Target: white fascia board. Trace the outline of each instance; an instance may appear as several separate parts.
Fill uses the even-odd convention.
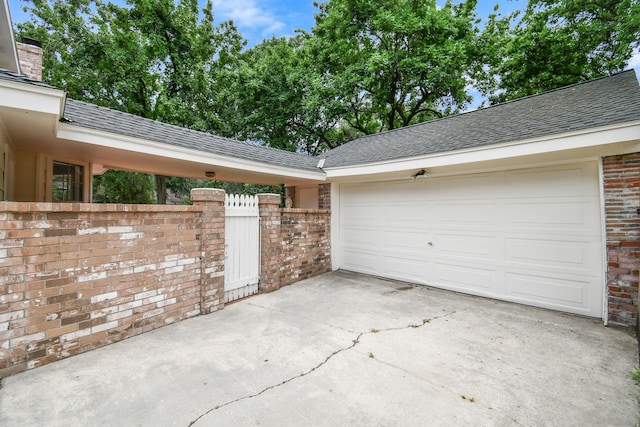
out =
[[[60,116],[66,99],[66,93],[58,89],[0,79],[0,106],[10,108],[49,114]]]
[[[198,163],[209,164],[222,167],[272,175],[276,175],[308,180],[325,181],[327,176],[322,172],[314,172],[278,166],[239,158],[221,155],[132,137],[82,127],[67,123],[60,123],[57,130],[57,137],[63,139],[134,152]]]
[[[332,178],[347,177],[397,172],[408,170],[435,167],[448,166],[540,154],[612,144],[619,144],[615,154],[623,154],[640,150],[640,120],[621,124],[550,136],[507,143],[476,147],[469,149],[438,153],[417,157],[407,158],[369,164],[330,168],[324,168],[328,181]],[[610,156],[615,153],[605,153]]]

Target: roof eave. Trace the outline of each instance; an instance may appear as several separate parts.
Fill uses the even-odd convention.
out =
[[[435,153],[414,157],[390,160],[381,162],[335,167],[324,167],[328,181],[339,180],[344,178],[367,177],[420,169],[451,166],[528,156],[593,147],[603,147],[602,155],[608,155],[621,154],[640,151],[640,120],[627,122],[570,132],[504,143],[473,147],[468,149]]]
[[[131,152],[135,152],[167,159],[172,159],[200,164],[205,163],[215,167],[246,171],[251,173],[282,177],[282,182],[291,182],[306,181],[325,182],[326,174],[321,170],[313,171],[291,167],[286,167],[259,162],[246,159],[222,155],[154,141],[137,138],[79,126],[72,123],[59,123],[56,138]]]

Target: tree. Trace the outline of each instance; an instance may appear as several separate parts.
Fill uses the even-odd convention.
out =
[[[229,21],[215,28],[211,1],[207,2],[200,15],[196,0],[127,0],[127,7],[95,0],[33,0],[32,6],[27,8],[32,17],[30,22],[18,25],[18,35],[39,39],[43,42],[44,60],[44,80],[52,85],[66,89],[70,97],[168,123],[200,130],[226,134],[225,120],[219,120],[216,113],[225,109],[225,105],[215,105],[216,101],[224,100],[217,95],[225,85],[217,79],[234,55],[238,55],[245,41]],[[164,176],[156,176],[157,202],[164,203],[166,199],[166,185]]]
[[[110,170],[93,178],[93,201],[99,203],[126,203],[145,204],[154,203],[154,182],[152,176],[148,174],[136,173],[121,173],[121,171]]]
[[[340,123],[340,118],[327,113],[326,103],[315,84],[319,80],[312,65],[313,59],[308,50],[309,34],[300,34],[290,38],[273,38],[266,40],[243,53],[235,71],[235,77],[229,80],[236,83],[237,87],[234,91],[238,120],[241,125],[236,137],[242,139],[256,141],[275,148],[317,155],[326,150],[337,146],[351,136]]]
[[[479,34],[475,26],[475,0],[468,0],[455,5],[448,1],[440,8],[434,0],[332,0],[317,5],[320,10],[316,17],[316,24],[312,30],[311,51],[317,65],[317,86],[322,91],[329,115],[343,118],[357,131],[368,134],[401,127],[450,114],[466,106],[471,99],[466,90],[469,81],[481,66],[474,44]]]
[[[483,34],[485,38],[492,39],[497,50],[489,70],[495,79],[485,90],[494,103],[525,96],[613,73],[623,70],[637,45],[640,37],[640,5],[637,0],[531,0],[517,26],[510,25],[518,15],[503,17],[492,16]]]

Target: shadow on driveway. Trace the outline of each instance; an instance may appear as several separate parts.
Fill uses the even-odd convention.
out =
[[[303,426],[424,426],[474,425],[479,426],[574,426],[597,425],[634,426],[638,423],[637,387],[629,376],[637,361],[637,340],[628,331],[603,327],[602,321],[344,272],[335,272],[309,279],[274,292],[246,299],[209,315],[190,319],[93,351],[3,379],[0,395],[0,426],[228,426]]]

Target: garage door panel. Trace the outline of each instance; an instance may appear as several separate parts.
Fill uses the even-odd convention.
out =
[[[594,204],[593,200],[564,201],[551,199],[532,202],[515,202],[507,204],[507,226],[517,228],[527,227],[529,229],[535,228],[538,229],[547,228],[557,230],[566,233],[571,233],[582,232],[585,230],[592,230],[598,221],[598,211]]]
[[[340,213],[342,268],[425,284],[452,290],[602,318],[604,287],[604,264],[597,162],[446,177],[431,177],[425,179],[341,186]],[[355,194],[364,188],[364,194]],[[355,204],[352,197],[359,198]]]
[[[382,207],[382,216],[384,223],[390,226],[397,225],[406,227],[409,224],[414,227],[426,227],[427,213],[427,208],[426,204],[406,203],[401,204],[392,204],[394,205],[384,204]]]
[[[498,238],[494,235],[485,235],[451,234],[435,233],[435,239],[434,248],[441,256],[463,258],[466,260],[475,260],[479,262],[497,262],[496,256],[497,252]]]
[[[383,245],[386,250],[399,250],[410,253],[417,252],[423,253],[428,248],[429,234],[426,232],[419,232],[421,231],[412,232],[401,230],[383,230]]]
[[[382,273],[383,276],[418,282],[424,282],[424,277],[427,267],[427,263],[424,258],[411,258],[407,256],[403,256],[399,257],[386,255],[383,259],[383,263],[384,267]]]
[[[348,203],[356,203],[363,202],[370,203],[384,200],[378,185],[366,184],[354,184],[356,185],[345,186],[341,192],[341,197]]]
[[[384,193],[384,197],[378,200],[384,203],[405,203],[409,201],[423,200],[428,199],[429,193],[428,189],[430,184],[423,179],[412,181],[400,181],[378,184],[379,195]]]
[[[481,174],[479,175],[471,175],[436,178],[431,185],[430,190],[434,198],[441,200],[456,200],[487,199],[492,200],[499,196],[501,192],[501,186],[502,176],[494,174]]]
[[[537,302],[542,306],[561,310],[578,314],[585,314],[591,309],[589,298],[591,280],[566,280],[556,277],[546,277],[533,275],[515,274],[507,274],[506,283],[506,288],[507,294],[522,301]]]
[[[356,225],[377,224],[377,212],[376,205],[372,204],[347,204],[343,206],[344,211],[345,225]]]
[[[362,246],[374,251],[378,243],[378,230],[374,228],[356,227],[345,227],[343,230],[343,240],[345,247]]]
[[[433,280],[435,285],[445,286],[449,289],[473,293],[480,292],[484,295],[494,294],[493,290],[497,285],[497,278],[496,270],[478,267],[464,266],[458,264],[434,263],[434,275]]]
[[[597,170],[589,165],[577,165],[579,164],[568,167],[535,169],[511,171],[506,172],[506,197],[519,197],[524,193],[531,197],[568,196],[598,196],[597,186],[594,190],[593,182],[597,177]]]
[[[450,226],[457,226],[465,228],[483,226],[490,226],[495,225],[498,218],[496,203],[471,203],[467,202],[459,203],[445,203],[437,202],[435,205],[435,225]]]
[[[587,240],[560,240],[556,238],[549,237],[545,238],[513,238],[507,239],[507,263],[521,264],[528,268],[541,268],[552,272],[556,269],[573,270],[579,272],[597,274],[598,269],[592,272],[592,267],[599,264],[597,260],[593,258],[593,243]]]
[[[379,274],[376,268],[378,264],[378,254],[370,252],[369,253],[348,249],[344,251],[344,265],[346,269],[351,269],[351,270],[375,275]]]

